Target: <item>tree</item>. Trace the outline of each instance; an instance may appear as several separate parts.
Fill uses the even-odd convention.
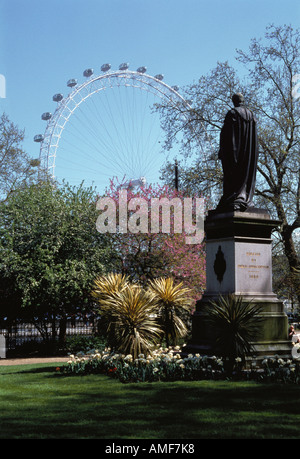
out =
[[[159,215],[159,228],[153,232],[151,225],[151,212],[153,214],[153,199],[160,200],[165,198],[169,202],[178,199],[183,204],[184,196],[176,191],[173,186],[148,185],[137,189],[130,188],[126,189],[125,213],[127,220],[125,224],[129,227],[131,221],[132,225],[126,232],[120,232],[120,206],[124,204],[120,195],[120,190],[118,182],[112,181],[110,188],[104,196],[112,199],[116,207],[116,231],[109,234],[111,244],[115,249],[122,267],[121,273],[144,285],[150,280],[160,277],[168,277],[170,272],[177,282],[182,282],[193,291],[192,295],[195,300],[200,299],[205,287],[205,257],[203,241],[193,244],[186,244],[187,233],[183,221],[182,232],[174,233],[174,209],[170,206],[170,213],[166,212],[165,216]],[[163,218],[171,224],[168,232],[162,232]],[[138,204],[137,198],[142,199],[145,206],[144,215]],[[146,224],[146,228],[142,228],[142,219]]]
[[[24,151],[21,147],[21,145],[24,139],[24,131],[20,130],[15,124],[10,121],[6,114],[2,114],[0,121],[0,201],[6,201],[12,192],[22,185],[32,183],[37,177],[37,167],[40,161],[31,159]]]
[[[96,209],[96,197],[92,189],[72,188],[67,185],[59,188],[49,182],[16,190],[5,203],[0,203],[0,266],[1,316],[12,320],[17,318],[33,322],[40,330],[45,338],[48,338],[46,325],[52,322],[52,338],[55,339],[56,334],[55,323],[60,320],[60,339],[64,340],[67,316],[89,311],[91,306],[89,294],[93,280],[100,274],[113,268],[114,264],[112,251],[108,244],[106,236],[98,233],[95,225],[97,216]]]
[[[280,220],[281,224],[278,229],[277,238],[288,261],[290,271],[300,266],[300,258],[294,243],[300,226],[300,157],[299,153],[300,137],[300,100],[295,95],[295,78],[300,74],[300,33],[289,25],[279,26],[270,25],[266,29],[265,40],[252,39],[248,52],[237,51],[237,62],[242,65],[239,71],[247,74],[241,79],[237,70],[230,66],[228,62],[220,63],[207,75],[200,77],[199,81],[186,87],[183,94],[185,98],[193,101],[188,123],[182,125],[177,112],[186,108],[177,106],[177,111],[168,107],[160,106],[168,141],[174,137],[174,132],[183,129],[183,150],[185,156],[191,156],[197,147],[197,159],[193,162],[193,167],[181,165],[181,178],[183,185],[188,177],[193,183],[193,188],[210,199],[214,207],[221,196],[222,173],[218,158],[219,136],[226,112],[231,108],[231,97],[236,91],[244,94],[248,107],[253,110],[258,121],[259,155],[256,194],[256,204],[269,210],[272,217]],[[204,152],[199,154],[198,141],[202,141]],[[300,293],[300,285],[296,288]]]
[[[194,302],[200,299],[205,289],[206,281],[206,267],[205,244],[203,243],[190,245],[186,243],[184,234],[176,234],[166,239],[162,248],[162,253],[165,264],[170,267],[169,272],[176,283],[182,282],[186,288],[190,289],[190,295]]]

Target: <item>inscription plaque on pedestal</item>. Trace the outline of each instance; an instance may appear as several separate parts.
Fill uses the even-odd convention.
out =
[[[237,239],[227,240],[209,241],[207,244],[207,283],[206,290],[221,293],[234,292],[247,295],[258,294],[268,295],[272,294],[272,269],[271,248],[269,244],[258,243],[254,242],[241,242]]]

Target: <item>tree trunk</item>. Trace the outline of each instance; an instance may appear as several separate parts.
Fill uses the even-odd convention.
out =
[[[300,262],[299,257],[295,248],[294,242],[292,236],[292,232],[291,227],[287,225],[281,233],[283,240],[284,247],[284,251],[288,261],[290,272],[292,276],[299,304],[300,304],[300,275],[295,273],[295,269],[299,270],[300,266]]]
[[[59,327],[59,344],[60,346],[64,346],[66,338],[67,320],[67,318],[66,317],[62,317],[60,320]]]

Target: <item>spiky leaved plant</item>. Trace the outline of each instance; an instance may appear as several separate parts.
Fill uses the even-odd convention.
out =
[[[109,273],[109,274],[101,276],[95,279],[93,289],[91,293],[92,297],[99,303],[101,303],[102,299],[106,298],[106,296],[116,292],[120,291],[127,286],[129,282],[127,277],[121,274],[113,273]]]
[[[109,273],[109,274],[100,276],[95,279],[91,295],[94,300],[96,304],[96,310],[100,317],[98,324],[98,333],[103,336],[106,340],[108,345],[111,342],[114,335],[114,313],[113,309],[109,312],[107,309],[105,314],[103,313],[102,308],[102,303],[104,302],[113,295],[118,292],[120,292],[129,285],[128,277],[118,273]]]
[[[139,354],[146,354],[150,353],[152,348],[161,338],[162,332],[156,321],[155,313],[156,311],[156,304],[154,295],[135,284],[127,284],[124,288],[109,295],[102,299],[100,306],[100,312],[104,319],[104,322],[107,328],[108,345],[118,351],[125,354],[131,354],[135,360]]]
[[[183,319],[184,315],[190,315],[192,302],[190,289],[184,287],[182,282],[176,285],[172,278],[159,278],[149,282],[149,290],[156,296],[158,321],[164,332],[167,347],[171,344],[176,344],[179,338],[186,336],[188,330],[186,324]]]
[[[242,296],[237,296],[230,294],[225,296],[220,295],[218,301],[211,301],[209,305],[205,308],[208,324],[211,326],[213,335],[215,338],[215,352],[224,357],[229,372],[233,371],[235,360],[239,356],[243,361],[247,355],[250,355],[253,350],[253,343],[259,336],[261,323],[263,319],[260,314],[261,310],[260,306],[249,301],[245,301]]]

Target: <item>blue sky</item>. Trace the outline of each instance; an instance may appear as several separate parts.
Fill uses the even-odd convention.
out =
[[[33,142],[34,135],[44,132],[45,125],[41,118],[43,111],[54,111],[52,97],[57,92],[66,93],[66,83],[71,77],[83,81],[82,72],[90,66],[98,74],[102,64],[109,62],[116,70],[121,62],[128,62],[133,70],[142,65],[146,65],[148,74],[164,73],[165,82],[171,85],[184,86],[196,80],[215,66],[217,62],[227,60],[235,66],[234,56],[236,48],[247,49],[252,37],[263,37],[268,24],[290,24],[297,28],[300,23],[300,0],[117,0],[0,0],[1,25],[0,72],[6,78],[6,98],[0,99],[0,110],[6,112],[13,122],[25,131],[24,149],[33,157],[38,157],[39,145]]]

